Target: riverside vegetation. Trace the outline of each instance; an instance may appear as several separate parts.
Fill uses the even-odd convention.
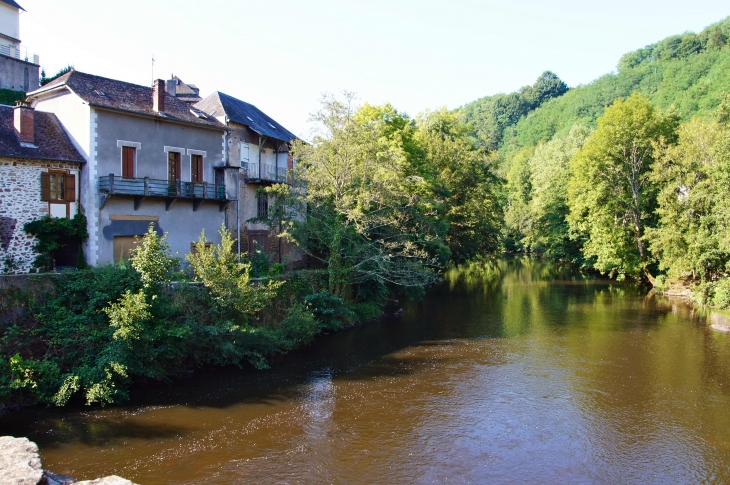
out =
[[[150,230],[128,263],[68,273],[54,281],[51,296],[37,300],[29,293],[13,290],[4,293],[0,338],[0,400],[35,400],[59,405],[81,397],[88,403],[113,403],[126,398],[134,378],[166,379],[184,370],[203,365],[251,364],[265,368],[270,357],[310,342],[319,332],[343,328],[378,317],[392,292],[417,297],[446,270],[505,250],[532,254],[576,264],[614,277],[648,281],[661,289],[680,282],[693,288],[698,301],[722,308],[730,306],[730,203],[726,196],[730,173],[730,17],[699,32],[672,37],[622,56],[617,71],[585,86],[570,88],[550,71],[517,92],[483,98],[454,111],[428,111],[412,119],[392,106],[356,105],[352,94],[323,97],[321,110],[312,116],[316,130],[310,143],[295,143],[292,150],[299,162],[292,185],[279,184],[262,190],[273,200],[266,218],[256,219],[273,227],[324,268],[278,276],[254,285],[249,276],[273,271],[260,254],[239,263],[231,237],[223,230],[219,246],[206,247],[204,234],[182,271],[180,261],[169,254],[164,240]]]

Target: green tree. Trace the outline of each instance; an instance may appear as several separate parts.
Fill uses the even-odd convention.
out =
[[[414,139],[419,152],[423,157],[423,163],[419,163],[420,172],[432,185],[432,199],[441,201],[442,220],[448,224],[445,240],[454,262],[461,263],[481,255],[492,253],[499,249],[503,216],[500,195],[501,180],[492,173],[492,162],[484,149],[477,146],[469,138],[469,128],[460,114],[450,113],[443,109],[438,111],[426,112],[417,118]]]
[[[660,187],[657,212],[659,219],[658,227],[647,231],[652,253],[658,257],[661,269],[667,271],[672,278],[713,279],[727,272],[730,259],[730,236],[728,232],[730,221],[730,206],[727,189],[730,185],[730,131],[724,126],[716,122],[707,122],[696,118],[678,128],[678,144],[662,147],[655,163],[652,178]]]
[[[538,146],[529,161],[530,185],[530,195],[529,206],[526,210],[529,214],[530,225],[527,229],[522,242],[530,251],[558,259],[576,262],[580,260],[580,242],[571,238],[567,216],[568,212],[567,191],[571,173],[570,161],[583,146],[591,133],[591,129],[576,124],[566,137],[554,139]]]
[[[435,220],[437,208],[430,197],[430,185],[423,177],[418,175],[410,162],[403,132],[410,124],[392,109],[374,110],[366,106],[357,111],[352,94],[346,94],[342,101],[330,96],[324,96],[321,110],[311,116],[316,129],[311,143],[294,142],[293,155],[299,162],[295,176],[296,182],[291,188],[275,187],[269,190],[277,197],[278,202],[287,206],[287,236],[296,241],[303,250],[326,265],[329,275],[329,290],[332,295],[349,298],[349,285],[368,281],[405,286],[423,286],[436,279],[431,267],[439,264],[438,255],[444,251]]]
[[[532,190],[530,159],[534,153],[535,147],[529,147],[512,152],[505,163],[503,168],[506,172],[505,201],[504,215],[505,219],[504,226],[504,233],[505,245],[508,250],[524,250],[523,239],[531,230],[531,215],[529,211],[529,206]]]
[[[617,100],[598,121],[598,128],[572,160],[572,177],[568,186],[569,224],[576,237],[581,236],[586,238],[583,250],[584,257],[596,259],[594,265],[600,272],[637,277],[643,272],[648,278],[652,279],[648,266],[651,260],[644,237],[646,228],[654,225],[657,187],[650,177],[655,143],[672,140],[677,122],[675,116],[663,116],[648,99],[638,94],[634,94],[626,100]]]

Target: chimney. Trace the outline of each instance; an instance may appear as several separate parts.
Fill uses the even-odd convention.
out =
[[[30,104],[24,101],[17,101],[14,110],[14,127],[17,135],[22,143],[34,144],[34,108],[31,107]]]
[[[165,112],[165,81],[161,79],[154,80],[153,89],[153,110],[156,112]]]
[[[169,94],[174,97],[176,96],[177,81],[174,78],[169,80],[166,83],[166,89],[168,93]]]

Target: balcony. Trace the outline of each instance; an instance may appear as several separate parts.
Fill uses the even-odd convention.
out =
[[[12,44],[2,44],[0,47],[0,54],[17,59],[26,61],[34,64],[39,65],[39,56],[36,54],[28,53],[27,49],[23,46],[19,46]]]
[[[244,172],[244,180],[246,183],[261,184],[284,183],[289,183],[288,176],[288,171],[286,167],[278,167],[272,164],[253,162],[241,162],[241,166]]]
[[[204,201],[215,201],[219,203],[221,213],[230,202],[226,198],[225,186],[216,184],[184,182],[180,180],[172,181],[147,178],[126,178],[111,174],[99,178],[99,189],[101,196],[100,211],[110,196],[132,196],[134,200],[134,211],[138,210],[142,203],[147,198],[165,199],[166,205],[166,210],[170,210],[171,206],[177,201],[186,199],[192,201],[193,212],[197,210]]]

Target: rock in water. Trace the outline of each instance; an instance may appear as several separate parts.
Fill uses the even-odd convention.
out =
[[[78,482],[74,485],[137,485],[132,482],[115,475],[108,477],[92,480]]]
[[[43,476],[43,472],[39,455],[37,445],[26,438],[17,438],[10,436],[0,437],[0,485],[37,485]]]

